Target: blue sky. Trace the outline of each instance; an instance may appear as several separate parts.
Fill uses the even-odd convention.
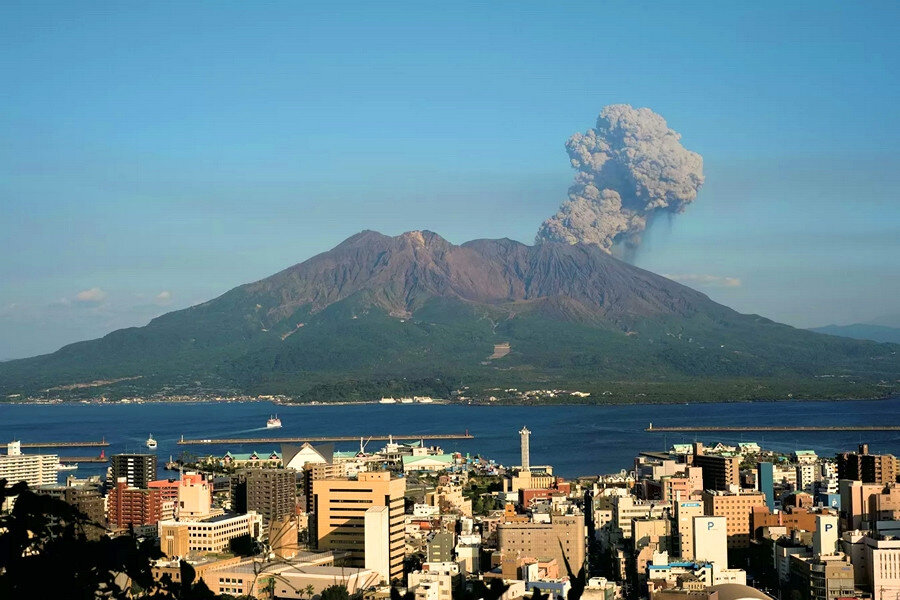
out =
[[[705,160],[706,184],[686,213],[654,225],[635,263],[680,278],[727,305],[803,327],[900,315],[900,131],[898,69],[900,54],[900,6],[896,3],[657,3],[596,1],[581,3],[86,3],[5,2],[0,5],[0,237],[0,359],[31,355],[126,326],[141,325],[157,314],[202,301],[322,252],[363,228],[394,234],[427,227],[456,243],[479,237],[509,237],[530,243],[539,225],[563,200],[572,175],[563,145],[570,134],[592,127],[602,106],[616,102],[649,107],[663,116]]]

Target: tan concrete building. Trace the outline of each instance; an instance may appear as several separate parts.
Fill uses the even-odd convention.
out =
[[[193,553],[217,553],[229,550],[230,539],[245,535],[249,535],[256,539],[260,538],[262,526],[261,516],[252,512],[245,514],[227,514],[196,521],[181,521],[167,520],[159,521],[158,526],[162,551],[169,555],[170,544],[175,556],[185,556],[183,549],[183,542],[186,531],[188,552]]]
[[[873,504],[872,498],[880,493],[883,489],[883,485],[862,482],[858,480],[843,479],[839,480],[839,489],[841,500],[841,517],[844,530],[852,530],[868,528],[871,519],[870,510]]]
[[[200,474],[194,473],[185,473],[177,484],[177,501],[176,514],[179,519],[202,519],[211,515],[212,507],[212,484]]]
[[[159,529],[160,549],[168,558],[183,557],[187,557],[190,552],[189,537],[187,523],[171,521],[164,521],[159,523]]]
[[[366,511],[373,507],[384,506],[389,509],[389,521],[388,538],[384,540],[390,560],[390,579],[401,578],[403,574],[403,561],[405,554],[404,509],[405,479],[399,478],[392,479],[390,472],[361,472],[356,479],[326,479],[313,481],[313,509],[316,526],[315,534],[318,549],[348,552],[348,566],[364,568],[366,542],[365,529]]]
[[[765,495],[761,492],[729,492],[705,490],[703,496],[705,514],[709,516],[722,516],[727,518],[728,548],[746,548],[750,546],[751,532],[751,519],[753,508],[759,506],[766,506]]]
[[[203,580],[207,582],[213,579],[212,573],[218,569],[228,568],[237,565],[246,559],[239,557],[229,557],[225,558],[213,556],[203,556],[203,557],[188,559],[187,562],[194,568],[196,581]],[[151,569],[154,579],[159,580],[165,575],[169,576],[174,583],[181,583],[181,558],[171,560],[160,560],[155,562]]]
[[[817,556],[809,557],[795,554],[790,557],[790,594],[785,598],[792,598],[818,600],[831,600],[855,596],[854,568],[847,556],[843,555]]]
[[[682,560],[694,560],[694,545],[693,518],[704,514],[704,507],[703,502],[699,500],[686,500],[678,501],[674,503],[675,537],[675,549]]]
[[[299,553],[299,530],[297,518],[289,515],[274,520],[270,523],[268,533],[269,545],[276,556],[281,559],[290,559]]]
[[[677,499],[685,500],[692,497],[699,497],[703,487],[703,471],[701,467],[696,466],[686,467],[684,474],[669,477],[667,476],[660,478],[660,497],[663,502],[673,502]]]
[[[875,521],[892,520],[900,520],[900,485],[894,484],[889,484],[877,494],[873,494],[869,500],[870,504],[869,511],[870,519]]]
[[[552,515],[550,523],[502,523],[497,526],[498,542],[499,550],[505,555],[514,555],[519,554],[540,559],[555,559],[559,565],[563,565],[566,557],[576,573],[585,560],[586,530],[583,516],[578,515],[572,516]]]
[[[612,522],[616,529],[620,530],[623,538],[632,538],[632,520],[636,518],[662,518],[671,508],[670,504],[657,501],[638,500],[630,496],[614,496],[612,504]]]
[[[472,517],[472,501],[464,497],[462,486],[449,484],[436,487],[436,491],[425,495],[425,504],[439,507],[441,513],[457,513],[468,517]]]

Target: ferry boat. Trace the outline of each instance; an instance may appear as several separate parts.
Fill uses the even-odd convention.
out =
[[[152,449],[156,449],[158,445],[156,440],[152,437],[152,433],[150,435],[146,441],[146,444],[147,448]]]
[[[267,420],[266,427],[269,428],[281,428],[282,424],[281,420],[276,415],[271,417]]]

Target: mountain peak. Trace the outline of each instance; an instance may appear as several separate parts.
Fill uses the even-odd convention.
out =
[[[479,239],[457,246],[429,230],[410,230],[394,237],[366,229],[329,250],[262,280],[238,287],[209,302],[158,317],[145,327],[116,331],[99,340],[70,345],[51,355],[0,364],[0,392],[10,393],[93,380],[142,377],[140,386],[169,386],[181,380],[196,385],[267,393],[302,390],[336,381],[434,377],[519,385],[569,385],[574,381],[708,377],[771,378],[777,375],[804,379],[823,373],[861,373],[885,380],[897,380],[898,358],[893,347],[799,331],[752,315],[741,315],[680,284],[619,260],[593,246],[544,242],[533,247],[510,239]],[[495,345],[510,346],[511,352],[497,359],[491,354]]]

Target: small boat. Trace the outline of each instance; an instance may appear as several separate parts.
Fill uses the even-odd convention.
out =
[[[75,464],[60,464],[56,467],[58,471],[66,471],[77,470],[79,465]]]
[[[271,417],[267,420],[266,427],[269,428],[281,428],[282,424],[281,420],[276,415]]]
[[[147,448],[152,449],[156,449],[158,445],[156,440],[152,437],[152,433],[150,435],[146,441],[146,444]]]

